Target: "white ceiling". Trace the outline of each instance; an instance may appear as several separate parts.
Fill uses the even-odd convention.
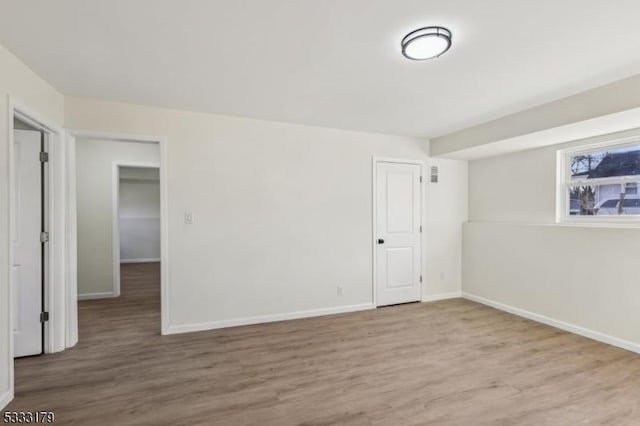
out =
[[[65,94],[280,121],[422,137],[439,135],[556,99],[640,72],[640,3],[636,0],[235,0],[220,1],[204,0],[0,0],[0,42]],[[401,56],[399,43],[405,33],[424,25],[442,25],[453,31],[453,48],[441,58],[425,62],[410,62]]]

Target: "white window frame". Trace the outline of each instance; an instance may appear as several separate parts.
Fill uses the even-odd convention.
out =
[[[573,186],[588,185],[612,185],[619,184],[623,189],[626,183],[637,182],[640,189],[640,175],[633,177],[619,177],[588,179],[581,179],[571,182],[571,158],[576,155],[585,155],[591,153],[599,152],[609,149],[613,150],[633,146],[640,146],[640,135],[619,139],[615,139],[590,145],[563,149],[557,151],[557,186],[556,209],[556,222],[565,224],[588,225],[604,226],[611,225],[619,225],[640,226],[640,215],[600,216],[596,215],[590,216],[573,216],[569,214],[570,209],[569,188]]]

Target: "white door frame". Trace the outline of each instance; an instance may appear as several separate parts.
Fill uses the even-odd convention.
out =
[[[77,262],[77,228],[76,179],[75,149],[76,145],[76,138],[88,138],[105,140],[159,144],[160,150],[160,164],[153,163],[152,167],[160,167],[160,204],[161,226],[161,334],[168,334],[169,326],[169,279],[168,212],[167,161],[166,137],[132,134],[125,134],[75,129],[67,129],[67,144],[68,152],[74,156],[73,160],[67,162],[68,188],[68,201],[67,205],[70,212],[69,227],[70,243],[69,252],[74,262]],[[73,290],[68,295],[74,299],[68,301],[77,307],[77,277],[75,273],[68,281],[69,285]],[[119,243],[115,243],[119,238],[119,233],[113,245],[114,259],[119,259]],[[118,276],[117,293],[119,295],[119,264],[117,278]],[[116,290],[115,277],[114,279],[114,294]],[[117,225],[114,232],[114,238],[116,238]],[[117,217],[117,210],[115,210],[115,217]]]
[[[159,163],[128,161],[121,161],[117,160],[112,162],[112,245],[113,267],[113,294],[115,298],[121,295],[120,284],[121,280],[120,273],[120,235],[119,212],[119,195],[120,167],[126,167],[147,168],[160,170],[161,168]]]
[[[12,244],[16,229],[16,220],[12,206],[16,204],[16,193],[15,189],[16,175],[14,141],[14,117],[43,132],[48,143],[49,161],[47,169],[47,184],[45,196],[47,200],[47,213],[46,222],[49,235],[49,241],[45,249],[46,264],[43,272],[45,276],[45,293],[43,297],[45,308],[50,314],[50,320],[46,323],[44,332],[45,344],[44,349],[45,353],[59,352],[69,346],[66,334],[66,324],[68,317],[66,291],[66,277],[67,273],[66,252],[65,157],[64,129],[51,120],[32,109],[14,97],[8,96],[8,136],[9,220],[8,263],[9,271],[14,262],[15,254]],[[13,274],[9,273],[9,340],[8,344],[10,361],[9,378],[9,388],[12,395],[14,387],[14,357],[13,320],[14,316],[13,289],[14,285]]]
[[[421,255],[420,262],[420,273],[423,279],[420,283],[420,287],[421,301],[423,296],[424,282],[424,264],[425,252],[424,248],[425,214],[425,192],[426,182],[424,181],[426,162],[423,160],[380,157],[373,156],[372,159],[372,262],[373,268],[372,291],[372,303],[374,308],[377,308],[377,251],[378,247],[377,240],[377,186],[378,180],[377,167],[378,163],[394,163],[415,165],[419,165],[422,182],[420,190],[420,224],[423,231],[420,236]]]

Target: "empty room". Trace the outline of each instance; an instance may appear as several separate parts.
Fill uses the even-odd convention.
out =
[[[448,1],[418,0],[111,0],[0,0],[0,410],[4,424],[117,425],[640,425],[640,25],[640,2],[628,0]]]

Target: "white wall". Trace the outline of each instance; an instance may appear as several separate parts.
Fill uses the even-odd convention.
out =
[[[423,300],[437,299],[443,296],[459,296],[462,280],[462,224],[468,220],[468,163],[464,161],[459,161],[431,158],[428,166],[436,165],[439,170],[439,176],[438,183],[429,183],[429,170],[425,170],[425,180],[427,187],[427,216],[425,237],[427,241],[425,271],[425,280],[426,284],[423,288]]]
[[[557,146],[527,151],[471,162],[469,166],[469,223],[464,228],[463,273],[463,291],[482,298],[577,327],[595,332],[594,337],[606,336],[631,342],[622,346],[640,349],[640,287],[636,273],[640,238],[640,228],[596,228],[584,226],[555,225],[556,169],[556,151],[561,148],[586,145],[608,139],[640,134],[637,130],[614,134]]]
[[[120,169],[119,206],[119,224],[120,258],[122,262],[129,262],[159,260],[161,255],[160,242],[160,189],[158,169],[133,168],[125,167]]]
[[[467,223],[464,228],[464,292],[544,318],[537,318],[576,332],[640,352],[640,287],[638,277],[638,254],[640,250],[640,229],[616,229],[508,223]]]
[[[113,183],[113,163],[119,161],[133,161],[159,164],[159,148],[157,144],[96,140],[79,138],[76,142],[77,192],[78,272],[77,278],[78,286],[78,296],[84,298],[94,295],[104,296],[113,292],[113,224],[112,219]]]
[[[13,396],[13,390],[11,386],[11,378],[13,367],[13,361],[9,355],[9,345],[14,336],[9,324],[9,260],[8,256],[9,238],[9,230],[8,217],[9,213],[8,184],[8,131],[10,123],[8,121],[8,96],[13,97],[50,120],[62,124],[64,112],[62,95],[46,82],[36,75],[4,47],[0,46],[0,167],[3,171],[0,175],[0,228],[0,262],[0,408],[4,407]]]
[[[364,308],[372,303],[372,201],[371,156],[427,159],[427,142],[418,139],[304,126],[114,103],[68,97],[64,106],[67,127],[126,133],[152,134],[167,137],[167,151],[170,296],[169,319],[172,332],[226,325],[246,321],[269,319],[296,312]],[[459,271],[460,223],[467,213],[458,211],[466,206],[466,163],[438,160],[441,165],[442,183],[428,186],[431,220],[427,226],[426,264],[430,269],[425,285],[425,294],[460,292]],[[184,225],[185,211],[193,212],[195,224]],[[343,295],[338,297],[337,286],[343,286]],[[444,279],[440,280],[439,270],[444,269]]]

